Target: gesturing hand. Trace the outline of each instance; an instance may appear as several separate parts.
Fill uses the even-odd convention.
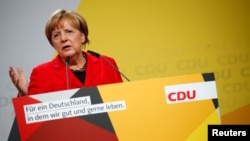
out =
[[[22,68],[18,66],[17,69],[17,74],[14,70],[13,67],[9,67],[9,74],[12,81],[15,86],[18,90],[18,91],[21,96],[29,94],[28,93],[28,81],[27,81],[23,72]]]

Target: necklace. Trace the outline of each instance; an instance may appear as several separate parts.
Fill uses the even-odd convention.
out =
[[[82,72],[86,70],[86,62],[82,67],[76,70],[72,70],[75,72]]]
[[[83,57],[85,58],[85,62],[83,66],[81,68],[77,67],[79,68],[77,70],[73,70],[73,72],[82,72],[86,70],[87,60],[85,54],[83,52]]]

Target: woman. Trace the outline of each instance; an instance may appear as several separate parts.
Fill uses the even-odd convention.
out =
[[[88,29],[87,24],[84,18],[79,14],[73,11],[67,11],[63,9],[59,9],[54,12],[51,16],[46,25],[45,29],[45,33],[48,40],[52,47],[57,51],[58,55],[52,60],[48,62],[43,63],[35,67],[32,71],[30,78],[30,83],[26,80],[21,67],[17,67],[17,74],[14,70],[13,67],[9,67],[9,71],[10,77],[12,81],[18,90],[20,96],[29,95],[75,88],[78,88],[94,86],[106,84],[122,82],[121,74],[113,68],[110,64],[105,61],[106,60],[110,61],[116,68],[117,65],[114,59],[107,56],[101,56],[106,58],[105,59],[99,58],[92,55],[82,50],[82,47],[84,47],[89,43],[88,34]]]

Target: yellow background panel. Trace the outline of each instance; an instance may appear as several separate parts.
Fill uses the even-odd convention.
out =
[[[153,0],[128,0],[124,1],[110,0],[82,0],[77,10],[87,19],[89,27],[91,44],[86,48],[115,58],[121,71],[126,74],[131,81],[137,80],[196,73],[211,72],[215,72],[220,107],[222,116],[227,115],[222,122],[225,123],[235,123],[243,121],[250,124],[250,107],[244,108],[244,112],[248,116],[247,120],[241,115],[234,115],[234,118],[225,119],[233,112],[241,109],[250,103],[250,25],[250,0]]]

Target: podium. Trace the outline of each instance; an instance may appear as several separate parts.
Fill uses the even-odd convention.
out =
[[[36,95],[13,98],[13,102],[21,141],[36,141],[40,140],[47,141],[53,140],[68,141],[130,141],[134,140],[141,141],[150,141],[154,140],[158,141],[175,140],[173,141],[194,140],[207,140],[207,128],[209,124],[220,124],[220,114],[215,79],[213,73],[202,73],[195,74],[167,77],[104,85],[94,87],[74,89],[40,94]]]

